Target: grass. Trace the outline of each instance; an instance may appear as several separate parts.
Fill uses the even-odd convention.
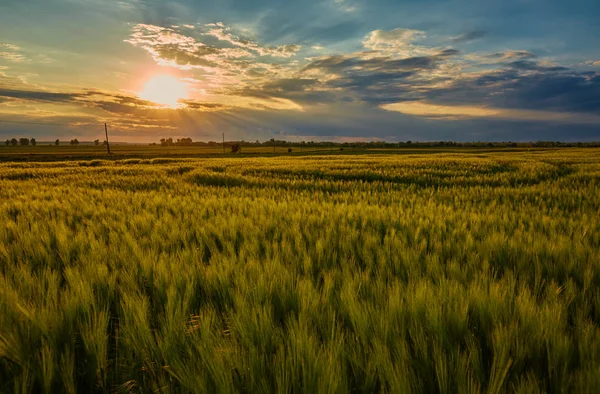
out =
[[[474,151],[421,154],[361,154],[253,157],[118,157],[46,162],[0,162],[0,318],[0,392],[132,392],[274,392],[529,393],[596,392],[600,378],[600,149],[515,152]]]

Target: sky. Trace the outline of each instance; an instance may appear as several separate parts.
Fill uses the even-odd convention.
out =
[[[155,142],[162,138],[190,137],[195,140],[220,140],[223,132],[228,140],[351,141],[538,141],[599,141],[600,133],[600,3],[596,0],[260,0],[178,0],[0,0],[0,139],[26,137],[46,140],[78,138],[82,140],[102,139],[106,122],[114,141]]]

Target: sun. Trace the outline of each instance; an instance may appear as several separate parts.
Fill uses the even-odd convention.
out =
[[[169,75],[157,75],[148,80],[145,84],[143,90],[139,93],[139,97],[157,104],[173,108],[177,107],[179,100],[187,98],[188,92],[188,87],[186,83],[182,82],[176,77]]]

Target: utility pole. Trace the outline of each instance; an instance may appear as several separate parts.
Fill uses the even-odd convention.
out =
[[[105,130],[106,138],[107,150],[109,155],[111,154],[110,149],[109,141],[108,136],[107,125],[105,122]]]
[[[223,154],[225,154],[225,143],[224,132],[222,135],[223,141],[222,146]]]

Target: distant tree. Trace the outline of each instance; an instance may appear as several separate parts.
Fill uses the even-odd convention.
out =
[[[35,138],[32,138],[30,141],[31,145],[33,146],[37,145],[35,144],[37,143]]]
[[[98,139],[94,140],[95,147],[96,146],[100,145],[100,141]]]
[[[289,148],[288,149],[288,153],[292,153],[293,149],[291,147]]]
[[[30,141],[28,138],[20,138],[19,140],[19,144],[23,146],[25,146],[29,145]]]
[[[231,147],[231,152],[233,153],[237,153],[241,151],[241,147],[239,143],[235,142]]]
[[[11,144],[14,146],[18,145],[18,140],[16,138],[12,138],[11,140]]]
[[[8,146],[10,145],[10,141],[8,138],[5,143],[7,147]]]
[[[407,145],[411,145],[412,143],[411,139],[410,141],[409,139],[406,143]]]
[[[107,145],[107,141],[105,139],[103,142],[103,145]]]
[[[59,146],[60,142],[59,138],[58,140],[57,138],[54,143],[56,146]]]
[[[74,139],[70,141],[70,144],[75,146],[79,145],[79,141],[76,139]]]
[[[161,146],[170,146],[174,145],[173,139],[171,138],[166,139],[162,138],[160,141]],[[178,142],[180,141],[179,139]]]

